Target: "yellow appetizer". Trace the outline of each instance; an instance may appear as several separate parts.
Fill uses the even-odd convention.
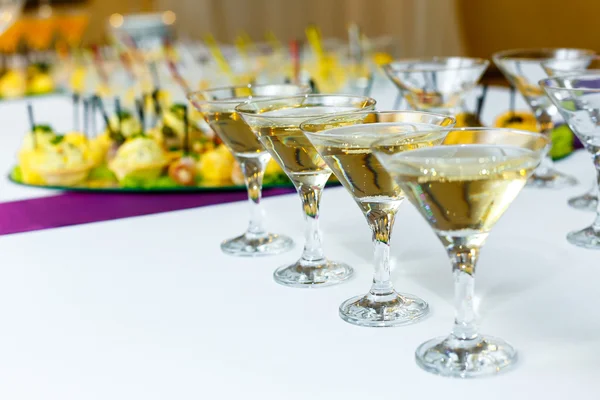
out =
[[[202,184],[208,186],[216,186],[231,183],[231,178],[235,160],[233,156],[227,148],[222,144],[212,150],[204,153],[200,158],[196,166],[198,175],[202,177]]]
[[[127,111],[121,111],[118,115],[114,115],[109,119],[110,125],[112,132],[117,132],[121,134],[125,139],[141,134],[143,130],[140,121],[132,116],[132,114]]]
[[[176,104],[162,112],[162,119],[154,129],[150,130],[149,134],[157,140],[163,147],[167,151],[176,151],[184,149],[185,133],[185,128],[184,115],[186,108],[182,105]],[[195,154],[201,154],[214,148],[214,142],[212,138],[199,128],[195,118],[190,118],[188,132],[188,146],[191,152]]]
[[[50,93],[55,90],[54,80],[50,73],[50,68],[48,64],[40,63],[31,65],[27,69],[27,93],[35,95]]]
[[[536,132],[538,131],[538,127],[536,118],[532,113],[521,111],[508,111],[498,116],[494,124],[497,127],[518,129]]]
[[[25,73],[21,71],[16,69],[12,69],[4,73],[0,78],[0,97],[5,98],[15,98],[24,96],[27,90],[27,78]]]
[[[65,135],[52,134],[52,138],[48,133],[39,134],[39,138],[44,140],[38,142],[38,134],[29,135],[35,137],[32,143],[36,143],[34,148],[29,147],[31,143],[26,143],[19,156],[22,179],[25,183],[56,186],[71,186],[79,184],[87,178],[95,163],[91,157],[87,141],[83,135],[73,133]]]
[[[139,136],[128,140],[120,146],[116,152],[115,157],[109,162],[108,167],[115,175],[118,180],[121,181],[129,177],[139,179],[155,179],[160,176],[168,161],[161,146],[154,140],[143,136]]]
[[[456,115],[456,122],[455,127],[459,128],[460,127],[483,127],[483,125],[479,119],[476,114],[472,113],[463,112]]]

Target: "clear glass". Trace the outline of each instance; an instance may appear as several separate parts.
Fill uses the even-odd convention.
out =
[[[278,254],[289,250],[294,247],[292,239],[284,235],[269,233],[264,226],[264,211],[261,203],[262,191],[262,182],[266,166],[270,159],[270,155],[257,140],[252,132],[235,111],[235,107],[242,102],[255,98],[269,98],[288,95],[295,95],[311,92],[309,87],[287,84],[279,85],[249,85],[210,89],[190,94],[189,100],[203,116],[208,124],[230,150],[241,166],[248,192],[250,211],[250,218],[247,230],[244,234],[221,242],[221,248],[224,253],[236,256],[262,256]]]
[[[477,58],[455,57],[430,57],[415,59],[403,59],[392,62],[383,67],[386,74],[404,95],[409,105],[415,110],[435,112],[454,116],[460,112],[465,96],[477,83],[490,63],[486,60]]]
[[[600,71],[594,70],[581,75],[559,76],[539,81],[541,86],[562,115],[571,129],[575,133],[591,156],[597,172],[597,185],[600,185],[600,128],[598,124],[598,117],[600,113]],[[597,201],[596,218],[590,226],[584,229],[569,233],[566,239],[571,243],[581,247],[593,249],[600,249],[600,208]]]
[[[600,70],[600,56],[596,55],[592,55],[590,51],[585,51],[582,56],[572,59],[552,59],[542,62],[542,66],[549,76],[578,75],[588,73],[592,70]],[[598,206],[597,183],[594,181],[588,191],[581,195],[571,198],[567,201],[570,207],[585,211],[595,212]]]
[[[544,136],[536,133],[496,128],[462,128],[446,130],[447,135],[442,145],[405,151],[395,138],[387,139],[374,143],[373,150],[378,158],[400,186],[410,201],[430,225],[444,246],[451,262],[455,283],[455,321],[450,335],[425,342],[416,349],[416,363],[428,372],[451,377],[469,378],[496,374],[514,365],[517,359],[516,350],[504,340],[480,334],[477,327],[474,300],[474,283],[477,261],[481,250],[492,228],[524,186],[528,178],[549,150],[550,141]]]
[[[404,199],[404,195],[398,185],[372,153],[371,146],[373,142],[384,137],[393,136],[401,137],[406,149],[435,145],[442,142],[444,135],[434,131],[446,127],[452,127],[456,122],[454,118],[443,115],[416,111],[370,111],[357,113],[313,119],[302,124],[301,128],[338,179],[351,195],[363,213],[372,232],[372,240],[374,251],[374,272],[372,285],[368,293],[350,298],[339,307],[339,314],[343,320],[356,325],[370,327],[387,327],[414,323],[429,314],[428,303],[415,295],[396,292],[390,279],[390,241],[396,214]],[[430,134],[415,136],[410,134],[417,130],[433,130]]]
[[[353,268],[343,263],[328,260],[323,253],[321,234],[319,228],[319,208],[322,191],[332,172],[300,129],[299,125],[307,119],[326,115],[374,108],[376,100],[361,96],[329,95],[317,95],[313,94],[276,99],[252,101],[241,105],[236,108],[260,141],[286,173],[295,186],[300,196],[305,219],[307,224],[304,250],[300,259],[293,264],[280,267],[274,273],[275,281],[286,286],[307,288],[333,285],[345,281],[353,275]]]
[[[539,124],[541,133],[550,137],[551,132],[557,122],[561,122],[559,113],[554,105],[550,101],[539,86],[538,81],[548,76],[542,63],[554,60],[559,62],[584,63],[592,57],[594,52],[590,50],[572,49],[542,49],[520,49],[503,51],[494,54],[493,59],[495,63],[509,81],[522,95],[532,110]],[[567,175],[556,170],[550,157],[546,157],[538,169],[531,178],[528,184],[535,187],[557,189],[575,186],[578,182],[574,177]]]

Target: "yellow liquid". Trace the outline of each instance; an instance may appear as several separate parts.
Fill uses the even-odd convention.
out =
[[[376,157],[372,153],[370,149],[366,148],[345,148],[318,146],[318,149],[323,157],[338,179],[353,196],[356,200],[376,196],[382,196],[394,198],[400,198],[403,196],[400,188]]]
[[[421,149],[408,153],[400,154],[391,161],[388,166],[410,200],[436,231],[445,233],[466,230],[488,232],[506,210],[524,186],[528,177],[538,164],[538,159],[530,150],[509,146],[504,147],[484,145],[464,145],[462,146],[439,146]],[[424,159],[444,160],[426,164]],[[495,160],[489,159],[496,156]]]
[[[350,107],[316,106],[304,107],[280,109],[263,113],[261,117],[275,117],[263,126],[256,126],[255,130],[261,142],[292,180],[307,180],[301,178],[304,174],[306,178],[317,175],[330,174],[330,170],[313,145],[299,128],[300,124],[306,120],[334,113],[354,111],[357,109]],[[311,184],[307,181],[306,184]]]
[[[298,127],[285,128],[275,127],[273,128],[260,128],[260,140],[264,147],[272,154],[274,158],[288,174],[294,174],[317,173],[321,172],[329,173],[331,172],[314,147]]]
[[[206,112],[204,115],[209,125],[230,150],[235,154],[241,154],[239,155],[249,154],[251,155],[265,151],[263,147],[255,135],[237,112]]]

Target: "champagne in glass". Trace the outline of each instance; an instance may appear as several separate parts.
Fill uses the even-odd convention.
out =
[[[375,154],[398,183],[410,201],[430,225],[446,249],[452,264],[455,281],[455,298],[456,310],[454,327],[448,337],[434,339],[424,343],[416,350],[416,362],[425,370],[440,375],[458,377],[475,377],[495,374],[513,365],[517,358],[517,353],[511,345],[500,339],[480,334],[476,326],[473,300],[476,263],[481,249],[492,228],[516,197],[549,149],[549,140],[544,136],[536,133],[506,129],[480,128],[450,129],[443,145],[396,153],[389,139],[374,143]]]
[[[428,314],[428,304],[417,296],[396,292],[390,280],[390,241],[396,214],[404,198],[402,190],[375,156],[371,148],[374,141],[386,137],[397,137],[397,146],[406,150],[436,145],[442,142],[446,134],[441,128],[454,126],[455,119],[444,115],[415,111],[370,111],[308,120],[301,128],[339,180],[352,196],[363,213],[372,232],[375,269],[372,286],[367,294],[353,297],[343,303],[339,310],[341,318],[350,323],[361,326],[376,327],[396,326],[416,322]],[[414,135],[413,131],[432,131]]]
[[[550,137],[555,124],[559,121],[560,116],[556,108],[544,93],[537,81],[547,76],[542,63],[552,60],[579,60],[585,63],[595,53],[589,50],[571,49],[552,49],[542,48],[540,49],[521,49],[501,51],[493,55],[494,62],[513,86],[519,91],[532,110],[538,122],[540,132]],[[550,157],[547,157],[531,177],[529,184],[536,187],[557,189],[576,185],[577,181],[574,177],[567,175],[556,170]]]
[[[329,95],[304,95],[277,99],[253,101],[240,105],[236,109],[252,129],[266,150],[267,149],[293,182],[300,196],[307,226],[304,250],[300,259],[295,263],[278,268],[274,273],[275,281],[285,286],[300,287],[327,286],[339,283],[349,278],[353,273],[353,269],[345,264],[328,260],[322,251],[322,240],[318,225],[319,217],[319,207],[322,191],[331,174],[331,170],[320,156],[315,148],[299,128],[300,124],[310,118],[332,114],[373,109],[375,104],[373,99],[361,96]]]
[[[268,233],[264,227],[264,212],[261,205],[262,182],[266,166],[271,157],[234,108],[239,104],[249,99],[260,98],[269,98],[281,96],[302,94],[311,91],[308,87],[286,84],[274,85],[249,85],[212,89],[190,94],[189,98],[192,103],[202,114],[209,125],[233,154],[241,166],[248,192],[251,214],[248,229],[243,235],[222,242],[221,247],[223,252],[237,256],[256,256],[277,254],[293,248],[293,241],[288,237],[278,234]]]

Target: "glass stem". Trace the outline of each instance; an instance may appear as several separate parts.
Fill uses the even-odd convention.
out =
[[[254,157],[237,157],[241,167],[247,189],[250,209],[250,218],[248,227],[245,236],[249,239],[257,239],[265,236],[266,232],[264,228],[264,210],[261,204],[262,192],[262,183],[266,167],[270,156],[267,154],[261,154]]]
[[[596,155],[593,155],[593,160],[596,171],[596,176],[597,186],[600,190],[600,154]],[[596,217],[594,222],[592,226],[593,230],[597,233],[600,233],[600,198],[596,206]],[[594,193],[598,195],[599,192]]]
[[[366,213],[368,222],[373,234],[372,238],[374,249],[374,268],[373,283],[369,293],[374,296],[388,296],[395,293],[393,286],[390,279],[390,242],[391,234],[395,218],[395,212],[376,210],[372,210]]]
[[[476,324],[476,316],[473,303],[474,293],[474,283],[476,262],[479,254],[479,249],[475,247],[468,248],[461,246],[458,248],[450,248],[448,252],[452,263],[453,273],[455,281],[455,317],[454,326],[452,330],[452,335],[460,340],[475,340],[478,336],[478,332]]]
[[[297,190],[300,195],[306,223],[305,240],[305,244],[301,259],[303,261],[311,263],[322,261],[325,258],[322,247],[322,236],[319,227],[319,207],[322,194],[325,185],[313,185],[297,184]]]
[[[554,106],[550,107],[550,111],[545,111],[543,107],[535,113],[540,129],[540,133],[544,134],[550,138],[551,136],[551,132],[554,126],[552,115],[556,115],[558,112]],[[550,175],[554,169],[554,162],[549,154],[542,159],[540,164],[535,172],[536,175],[541,177]]]

